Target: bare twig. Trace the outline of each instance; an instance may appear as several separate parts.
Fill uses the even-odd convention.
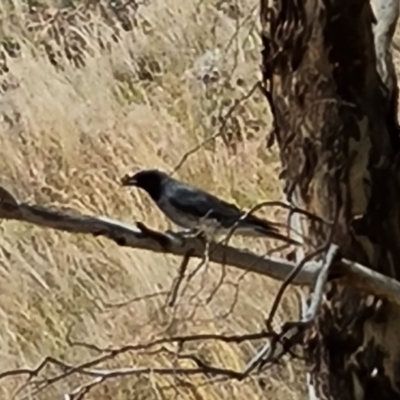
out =
[[[332,244],[329,249],[323,262],[321,269],[319,273],[312,293],[312,299],[310,305],[305,312],[303,317],[301,323],[307,325],[314,321],[321,304],[324,291],[328,276],[329,269],[332,266],[336,256],[337,256],[339,250],[338,246]]]
[[[175,279],[172,286],[169,298],[168,299],[168,304],[171,308],[175,304],[180,286],[185,276],[185,275],[187,268],[189,262],[193,251],[191,248],[184,256],[182,260],[181,265],[179,269],[178,275]]]
[[[338,246],[332,244],[329,248],[327,252],[322,261],[322,265],[311,294],[311,300],[310,304],[306,309],[300,321],[290,322],[285,322],[285,327],[289,329],[294,328],[292,327],[304,328],[308,327],[315,319],[320,308],[326,284],[328,277],[328,273],[335,260],[335,258],[338,254],[339,250]]]
[[[224,135],[226,130],[227,124],[229,120],[239,105],[244,101],[250,98],[260,86],[260,82],[258,80],[251,88],[247,93],[238,99],[235,100],[233,104],[227,112],[223,119],[221,126],[218,132],[204,140],[199,144],[184,154],[172,171],[171,174],[172,175],[178,171],[187,160],[191,156],[197,152],[209,143],[213,141],[219,137]]]
[[[87,342],[74,341],[69,338],[67,343],[71,346],[82,347],[97,351],[97,352],[117,355],[129,352],[143,350],[147,350],[160,345],[167,344],[176,343],[180,346],[186,343],[205,341],[218,341],[228,343],[241,343],[247,341],[257,340],[270,337],[271,333],[263,331],[257,333],[235,334],[231,335],[225,334],[216,334],[212,333],[176,336],[157,339],[151,341],[147,343],[141,343],[133,345],[129,345],[117,348],[101,348],[93,344],[85,343]],[[2,377],[0,373],[0,380]]]
[[[17,391],[20,393],[29,387],[34,395],[42,391],[72,375],[76,374],[89,376],[96,379],[72,391],[69,395],[72,399],[82,398],[90,389],[108,379],[117,377],[155,374],[160,375],[174,375],[190,376],[194,375],[223,376],[232,379],[243,379],[243,373],[207,364],[194,355],[186,354],[178,355],[178,359],[184,359],[194,361],[196,368],[183,368],[179,366],[171,367],[160,367],[128,368],[108,370],[93,370],[98,366],[125,353],[135,351],[148,350],[167,343],[176,343],[180,349],[184,343],[211,340],[222,341],[228,343],[241,343],[245,341],[265,338],[270,335],[265,332],[249,334],[235,335],[203,334],[156,339],[150,342],[134,345],[129,345],[118,348],[107,348],[103,349],[93,344],[74,341],[67,337],[67,342],[72,346],[84,347],[99,352],[100,356],[75,366],[71,365],[64,361],[53,357],[47,357],[35,368],[16,369],[0,373],[0,380],[12,376],[27,376],[27,382]],[[61,374],[46,378],[33,380],[49,365],[56,365],[62,370]],[[170,352],[162,346],[161,350]]]
[[[313,252],[305,256],[296,268],[290,273],[281,286],[276,297],[272,306],[271,311],[267,319],[266,324],[268,330],[272,331],[272,322],[277,309],[285,291],[290,283],[291,283],[304,267],[305,263],[310,260],[322,253],[327,253],[332,246],[332,242],[335,232],[337,226],[338,216],[338,207],[335,207],[333,222],[330,228],[328,236],[324,244],[318,248]],[[338,252],[336,248],[335,253]]]
[[[285,209],[289,211],[293,214],[298,214],[302,215],[306,217],[312,221],[322,223],[328,225],[332,225],[331,221],[324,220],[324,219],[308,211],[298,207],[292,205],[282,201],[264,201],[257,204],[248,211],[246,215],[252,214],[264,207],[279,207]]]
[[[272,324],[273,320],[282,298],[285,291],[289,285],[293,280],[300,272],[307,262],[316,256],[320,254],[326,250],[326,246],[325,244],[319,248],[315,251],[305,256],[304,258],[296,267],[287,277],[281,286],[276,296],[272,305],[271,310],[266,321],[266,325],[268,330],[273,331]]]
[[[280,201],[265,201],[257,204],[250,209],[245,213],[237,220],[223,240],[219,242],[226,246],[228,245],[231,238],[234,234],[236,230],[239,226],[240,222],[257,211],[264,207],[281,207],[290,211],[289,218],[294,215],[303,215],[307,217],[311,220],[317,222],[326,224],[331,225],[331,223],[307,211],[284,202]],[[294,231],[290,224],[285,225],[287,226],[289,232],[287,233],[293,232],[296,236],[300,236],[303,241],[306,239],[300,234],[302,232]],[[274,250],[267,255],[272,255],[273,252],[278,252],[283,250],[289,246],[285,245]],[[222,264],[224,267],[226,263],[225,259]],[[275,225],[281,225],[276,223]]]
[[[206,300],[206,304],[209,304],[212,300],[216,294],[223,284],[226,276],[226,266],[222,264],[221,267],[221,272],[220,277],[214,288],[213,288],[208,297]]]
[[[329,269],[332,265],[338,252],[338,246],[331,244],[323,260],[321,269],[315,283],[312,295],[312,299],[309,307],[300,321],[286,322],[281,329],[279,334],[271,334],[271,338],[252,359],[245,368],[244,375],[247,375],[257,367],[262,368],[267,362],[272,363],[282,358],[286,353],[291,352],[291,347],[299,342],[306,327],[314,321],[321,304],[325,286],[327,280]],[[267,322],[267,326],[272,333],[271,323],[275,312],[280,301],[279,294],[275,300]],[[323,251],[326,247],[325,245],[322,249]]]
[[[288,353],[291,347],[299,341],[300,337],[300,330],[296,330],[287,328],[288,327],[283,326],[280,333],[275,333],[271,338],[256,354],[250,361],[246,366],[242,376],[248,376],[255,368],[260,368],[267,363],[273,363],[282,358],[284,354]],[[290,344],[288,347],[288,342]]]
[[[95,387],[99,385],[106,380],[105,379],[104,377],[98,377],[76,388],[72,391],[64,396],[64,400],[81,400]]]
[[[132,298],[128,300],[117,303],[111,303],[107,302],[100,298],[97,299],[105,309],[119,308],[124,307],[130,304],[156,297],[163,296],[168,296],[170,293],[170,291],[165,290],[163,291],[159,291],[140,296],[137,296]]]

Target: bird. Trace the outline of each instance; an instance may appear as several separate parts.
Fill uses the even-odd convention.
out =
[[[132,175],[127,174],[121,178],[120,182],[123,187],[133,186],[144,190],[163,213],[175,224],[183,229],[182,233],[196,232],[205,235],[210,241],[220,234],[228,234],[234,227],[234,233],[244,236],[264,236],[283,241],[289,244],[299,245],[300,243],[280,233],[278,229],[269,222],[243,211],[233,204],[227,202],[199,188],[180,181],[157,169],[143,169]]]

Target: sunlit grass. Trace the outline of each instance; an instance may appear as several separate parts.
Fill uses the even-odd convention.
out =
[[[154,228],[164,229],[171,226],[143,193],[119,187],[119,177],[133,169],[152,167],[171,171],[186,152],[221,129],[220,114],[225,115],[236,100],[241,98],[259,78],[260,49],[255,26],[256,17],[255,2],[238,1],[240,16],[235,18],[218,9],[216,0],[194,3],[175,0],[156,0],[140,9],[141,22],[134,33],[122,33],[120,41],[101,51],[92,37],[84,36],[94,50],[84,67],[77,69],[66,63],[62,69],[55,69],[43,54],[32,51],[32,42],[21,42],[21,57],[8,59],[13,79],[19,86],[6,92],[0,101],[2,143],[0,149],[1,184],[21,199],[46,205],[70,206],[85,213],[106,215],[130,223],[139,220]],[[241,281],[239,298],[234,313],[221,320],[234,299],[234,287],[225,285],[208,305],[200,307],[194,321],[186,321],[185,317],[193,307],[182,299],[174,321],[172,309],[164,309],[165,296],[107,310],[104,303],[116,303],[157,291],[169,289],[181,261],[173,257],[121,248],[103,239],[65,234],[14,222],[1,222],[0,281],[1,349],[0,372],[14,367],[35,366],[48,354],[77,364],[95,355],[87,349],[75,349],[67,345],[66,336],[72,325],[73,337],[106,347],[144,341],[158,332],[169,334],[217,331],[232,332],[260,331],[278,285],[269,279],[248,275]],[[178,176],[244,207],[250,207],[260,201],[280,198],[278,156],[265,148],[265,138],[270,128],[268,107],[262,96],[258,92],[233,112],[234,120],[229,120],[227,130],[236,148],[227,146],[219,139],[190,157],[180,170]],[[284,399],[301,398],[302,375],[294,377],[290,366],[276,370],[264,390],[255,381],[235,382],[200,386],[200,378],[191,380],[192,386],[163,389],[172,379],[154,377],[128,378],[109,381],[88,395],[88,399],[153,399],[174,397],[189,399],[271,398]],[[257,344],[239,346],[215,345],[196,348],[208,361],[241,370],[256,349]],[[220,48],[219,82],[206,86],[190,74],[198,56]],[[107,366],[168,365],[168,356],[127,354]],[[59,398],[84,381],[74,376],[35,397],[43,400]],[[0,382],[0,398],[9,399],[21,380],[10,379]],[[205,292],[219,279],[220,267],[214,266],[205,277]],[[243,242],[239,239],[235,242],[264,253],[270,242]],[[284,302],[281,316],[297,312],[290,298]],[[15,1],[18,21],[26,17],[22,3]],[[21,27],[16,23],[4,27],[17,38]],[[226,279],[234,283],[241,274],[229,268]],[[201,276],[195,279],[188,298],[201,284]],[[150,78],[144,79],[142,65],[146,65]],[[98,16],[93,15],[93,24],[99,23]]]

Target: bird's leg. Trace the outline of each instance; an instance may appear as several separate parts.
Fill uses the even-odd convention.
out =
[[[186,237],[197,238],[205,240],[205,236],[203,232],[202,231],[195,228],[191,228],[193,229],[185,229],[175,232],[174,233],[179,236],[184,237]]]
[[[180,238],[189,236],[190,232],[189,231],[191,230],[187,229],[176,231],[174,231],[170,229],[169,229],[165,231],[167,232],[166,233],[170,234],[174,236],[180,237]]]
[[[177,232],[179,235],[188,237],[193,236],[197,236],[195,235],[199,232],[197,230],[192,228],[193,229],[183,229]]]
[[[206,240],[202,232],[197,230],[198,229],[185,229],[177,231],[168,230],[167,229],[166,234],[170,235],[175,238],[179,240],[182,244],[186,243],[186,239],[191,238],[198,238],[201,240]]]

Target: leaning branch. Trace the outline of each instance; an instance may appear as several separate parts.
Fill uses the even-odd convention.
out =
[[[167,253],[183,257],[189,255],[203,260],[205,252],[205,245],[201,240],[189,237],[184,239],[170,233],[163,233],[151,230],[141,223],[135,227],[101,216],[89,216],[80,214],[74,211],[48,208],[36,205],[30,205],[16,200],[10,193],[0,186],[0,219],[24,221],[39,226],[77,234],[88,234],[105,237],[113,241],[120,246],[123,246],[160,253]],[[261,256],[245,250],[222,244],[214,244],[210,250],[210,261],[235,267],[244,270],[268,276],[278,280],[284,280],[287,274],[293,270],[295,264],[279,258]],[[318,272],[318,266],[312,264],[300,272],[295,283],[300,285],[312,283]]]
[[[94,236],[102,236],[111,240],[120,246],[123,246],[160,253],[166,253],[182,257],[190,253],[191,257],[203,259],[206,245],[200,240],[195,238],[187,238],[183,239],[171,233],[163,233],[149,229],[143,224],[139,222],[133,227],[105,217],[83,215],[75,211],[55,209],[19,202],[6,190],[0,186],[0,219],[21,221],[44,227],[76,234],[90,234]],[[210,251],[210,261],[227,265],[282,281],[296,268],[296,264],[280,258],[261,256],[245,250],[222,244],[212,244]],[[400,306],[400,283],[394,280],[357,263],[342,259],[331,270],[340,273],[340,280],[362,291],[379,296],[391,302]],[[297,285],[313,285],[320,270],[319,264],[313,261],[308,261],[291,283]]]

